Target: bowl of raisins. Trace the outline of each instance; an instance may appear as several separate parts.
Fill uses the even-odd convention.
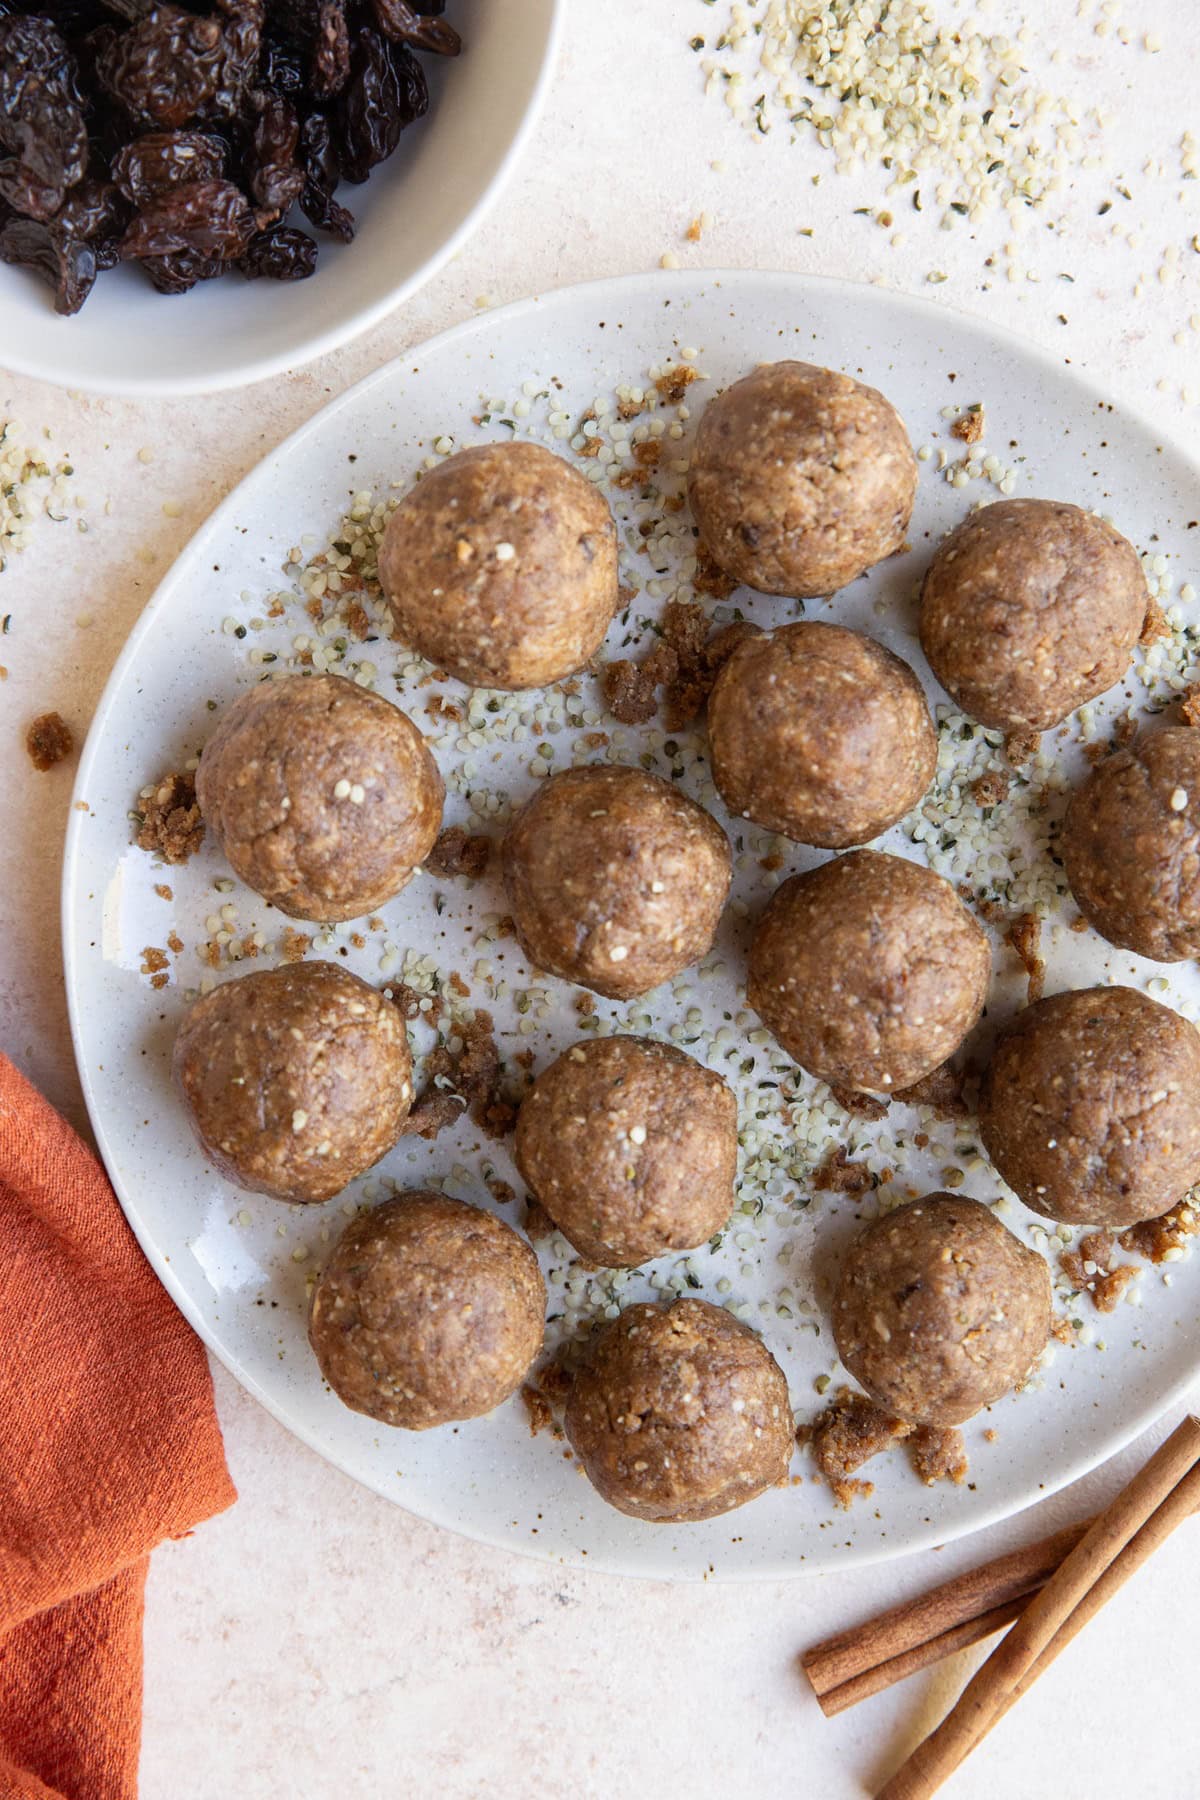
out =
[[[0,362],[17,371],[86,390],[149,395],[209,391],[262,379],[327,352],[373,324],[440,268],[477,224],[518,157],[551,74],[562,0],[0,0]]]

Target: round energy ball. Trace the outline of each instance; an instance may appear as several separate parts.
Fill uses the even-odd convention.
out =
[[[837,625],[801,621],[742,641],[722,669],[709,698],[708,719],[714,781],[730,811],[802,843],[836,849],[869,841],[905,816],[927,790],[937,766],[937,738],[920,683],[908,664],[871,639]]]
[[[733,874],[729,845],[717,821],[665,779],[625,765],[596,765],[563,771],[545,780],[515,819],[502,845],[503,875],[518,939],[532,965],[611,998],[628,999],[651,990],[698,960],[710,949]]]
[[[738,1142],[737,1101],[724,1079],[672,1045],[642,1037],[616,1036],[577,1043],[538,1076],[522,1105],[516,1126],[515,1160],[522,1177],[568,1241],[584,1257],[605,1267],[632,1266],[670,1252],[704,1245],[726,1222],[733,1206]]]
[[[991,972],[987,937],[946,880],[924,867],[880,852],[859,849],[785,881],[774,893],[756,928],[750,952],[747,998],[786,1051],[806,1070],[829,1083],[853,1089],[887,1093],[909,1087],[939,1066],[957,1049],[981,1015]]]
[[[411,1056],[400,1011],[360,978],[331,963],[314,960],[229,979],[196,1001],[184,1016],[174,1044],[173,1070],[194,1130],[207,1156],[228,1179],[247,1189],[294,1203],[327,1201],[382,1157],[399,1137],[413,1099]]]
[[[1025,1246],[982,1203],[946,1193],[935,1193],[901,1205],[873,1222],[853,1241],[841,1267],[833,1301],[833,1333],[841,1360],[874,1402],[907,1421],[938,1427],[959,1425],[1023,1380],[1047,1345],[1051,1314],[1051,1284],[1046,1261]]]
[[[1058,1221],[1119,1230],[1166,1213],[1200,1178],[1200,1031],[1179,1015],[1138,990],[1117,986],[1063,992],[1021,1010],[1000,1034],[982,1085],[979,1120],[983,1144],[1001,1176],[1030,1209]]]
[[[1200,956],[1200,733],[1191,727],[1171,727],[1148,735],[1096,765],[1073,795],[1066,814],[1062,850],[1070,891],[1089,923],[1112,944],[1164,963]]]
[[[935,676],[964,712],[983,724],[1003,731],[1046,730],[1123,677],[1146,616],[1148,593],[1138,556],[1125,537],[1097,516],[1074,505],[1035,499],[1008,499],[969,514],[941,543],[925,576],[921,596],[920,639]]]
[[[618,603],[616,528],[609,507],[597,488],[560,457],[534,443],[489,443],[455,453],[425,475],[390,518],[379,555],[379,576],[391,604],[397,638],[458,679],[475,686],[511,690],[545,686],[583,667],[601,643]]]
[[[829,595],[902,546],[915,497],[918,467],[902,420],[881,393],[851,377],[804,362],[783,361],[759,366],[708,403],[701,418],[688,474],[688,493],[703,547],[727,574],[759,591],[796,597]]]
[[[591,1344],[586,1364],[574,1378],[565,1413],[565,1431],[595,1489],[610,1505],[635,1518],[658,1522],[697,1522],[733,1510],[785,1479],[794,1445],[794,1428],[785,1375],[759,1337],[723,1309],[696,1299],[679,1299],[668,1305],[638,1304],[627,1307]]]
[[[337,1242],[312,1292],[307,1333],[323,1375],[345,1405],[387,1425],[417,1431],[489,1413],[520,1386],[543,1343],[546,1290],[534,1253],[519,1235],[496,1216],[435,1191],[417,1190],[397,1196],[355,1217]]]
[[[315,675],[268,680],[242,694],[223,715],[200,760],[195,789],[201,812],[234,872],[265,900],[294,918],[330,922],[359,918],[383,905],[403,888],[433,846],[441,825],[445,785],[420,732],[401,710],[379,695],[336,675]]]

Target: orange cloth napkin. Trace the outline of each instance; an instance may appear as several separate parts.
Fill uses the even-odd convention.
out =
[[[135,1800],[141,1717],[143,1593],[150,1549],[229,1506],[237,1498],[226,1467],[205,1352],[148,1266],[96,1158],[5,1057],[0,1054],[0,1797],[4,1800]]]

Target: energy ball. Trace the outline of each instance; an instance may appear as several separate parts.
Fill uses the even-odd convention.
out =
[[[1066,816],[1061,848],[1071,893],[1090,924],[1110,943],[1161,962],[1200,957],[1200,732],[1190,727],[1174,727],[1155,732],[1097,765],[1073,795]]]
[[[201,756],[195,790],[202,815],[236,874],[267,901],[291,917],[328,923],[358,918],[382,906],[403,888],[433,846],[441,824],[445,785],[422,736],[408,717],[388,700],[337,675],[315,675],[271,680],[246,691],[224,714]]]
[[[939,546],[923,582],[920,615],[920,641],[935,675],[962,710],[983,724],[1007,732],[1048,729],[1122,679],[1144,622],[1149,597],[1138,556],[1125,537],[1097,516],[1074,505],[1033,499],[1008,499],[969,514]]]
[[[733,1207],[738,1141],[737,1101],[724,1079],[672,1045],[635,1036],[617,1036],[575,1044],[538,1077],[522,1105],[516,1126],[515,1159],[522,1177],[568,1241],[584,1257],[605,1267],[633,1266],[672,1251],[692,1249],[704,1244],[725,1224]]]
[[[902,546],[916,491],[917,464],[902,420],[882,393],[845,375],[803,362],[783,361],[759,366],[710,402],[702,415],[688,474],[688,493],[703,547],[726,573],[762,592],[798,597],[829,595]]]
[[[984,1146],[1001,1176],[1030,1209],[1058,1221],[1119,1230],[1166,1213],[1200,1178],[1200,1034],[1192,1024],[1140,991],[1115,985],[1068,992],[1049,997],[1020,1011],[1000,1035],[981,1088],[979,1123]]]
[[[317,1203],[330,1199],[383,1156],[399,1137],[413,1099],[411,1058],[403,1019],[398,1009],[352,972],[317,960],[229,979],[195,1002],[184,1017],[174,1044],[173,1069],[195,1132],[207,1156],[226,1177],[244,1188],[290,1202]]]
[[[750,953],[747,999],[790,1056],[814,1076],[848,1089],[887,1093],[909,1087],[933,1071],[957,1049],[981,1015],[991,972],[987,937],[946,880],[924,867],[881,852],[859,849],[785,881],[775,892],[756,928]]]
[[[606,765],[567,770],[546,779],[517,816],[504,841],[502,857],[504,878],[519,943],[533,966],[611,998],[628,999],[647,992],[699,960],[711,946],[733,874],[728,840],[715,819],[668,781],[630,766]]]
[[[731,812],[802,843],[836,849],[873,839],[908,813],[928,788],[937,764],[937,737],[919,681],[907,664],[875,641],[835,624],[800,622],[744,640],[725,663],[709,698],[708,715],[714,781]]]
[[[618,604],[616,528],[609,508],[597,488],[560,457],[528,441],[481,445],[453,454],[424,476],[391,516],[379,555],[379,576],[390,600],[397,638],[455,677],[474,686],[511,690],[545,686],[581,668],[599,647]]]
[[[841,1267],[833,1301],[833,1332],[840,1359],[874,1402],[907,1421],[937,1427],[959,1425],[1025,1379],[1048,1342],[1051,1313],[1051,1284],[1046,1261],[1022,1244],[984,1204],[947,1193],[934,1193],[898,1206],[869,1225],[852,1244]]]
[[[312,1292],[307,1333],[323,1375],[345,1405],[386,1425],[417,1431],[489,1413],[520,1386],[543,1343],[546,1290],[533,1250],[508,1225],[491,1214],[435,1191],[413,1190],[355,1217],[340,1237]]]
[[[575,1377],[565,1412],[565,1433],[600,1496],[621,1512],[646,1521],[677,1523],[704,1520],[730,1511],[785,1480],[794,1444],[794,1427],[785,1375],[760,1338],[726,1311],[701,1300],[679,1299],[668,1305],[629,1305],[592,1343],[586,1364]]]

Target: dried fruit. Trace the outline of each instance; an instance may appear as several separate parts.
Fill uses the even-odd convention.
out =
[[[224,175],[227,147],[222,139],[201,132],[178,130],[147,133],[122,147],[112,160],[112,174],[121,191],[140,207],[153,197],[189,182],[213,180]]]
[[[123,258],[160,257],[187,250],[228,261],[243,254],[258,226],[256,216],[240,190],[225,180],[189,182],[150,198],[133,219],[120,245]]]
[[[265,277],[270,279],[288,281],[304,279],[314,273],[318,254],[316,242],[305,233],[297,229],[276,225],[254,237],[243,256],[237,262],[238,269],[249,278]]]
[[[11,153],[0,158],[0,196],[19,213],[36,220],[48,220],[59,210],[69,189],[83,176],[87,155],[87,136],[79,105],[76,72],[68,47],[50,19],[17,15],[0,18],[0,147]]]

